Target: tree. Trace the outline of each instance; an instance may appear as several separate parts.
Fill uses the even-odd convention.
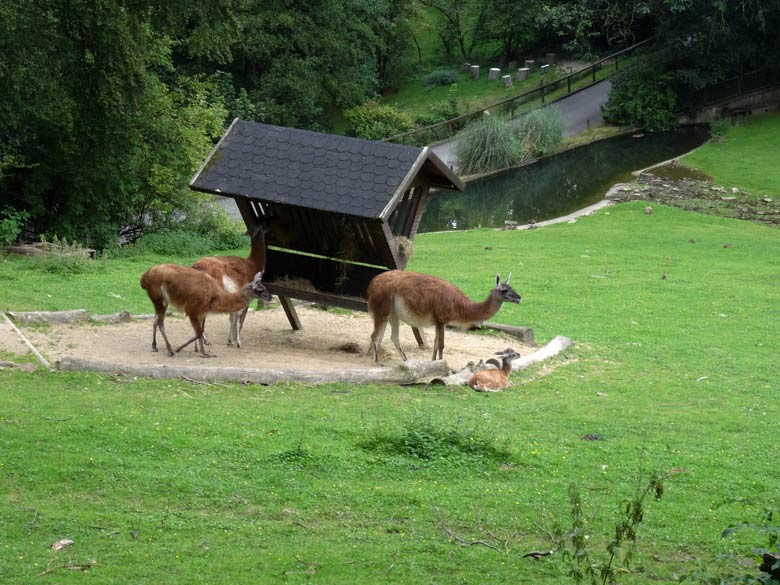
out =
[[[3,2],[0,23],[0,50],[5,58],[0,73],[0,125],[1,160],[0,195],[9,206],[28,213],[35,229],[101,248],[113,241],[128,216],[137,215],[150,198],[172,207],[185,196],[186,177],[207,152],[212,139],[221,132],[224,113],[221,103],[210,101],[207,91],[196,80],[163,83],[158,72],[172,72],[169,37],[165,32],[165,10],[155,3],[134,2],[132,6],[117,6],[115,2],[54,0],[39,10],[31,10],[24,0]]]
[[[524,52],[530,50],[537,38],[536,23],[539,13],[539,3],[529,0],[487,0],[485,15],[483,19],[480,38],[480,43],[491,42],[497,43],[500,48],[500,54],[508,60],[520,58]]]
[[[452,58],[456,47],[464,60],[470,59],[473,50],[479,38],[479,34],[487,12],[487,3],[483,0],[420,0],[421,4],[433,10],[439,20],[439,37],[447,56]]]
[[[409,65],[412,46],[415,42],[414,21],[418,14],[418,4],[412,0],[376,0],[367,4],[374,40],[374,51],[376,63],[376,73],[380,91],[383,93],[396,88],[401,79],[410,69]]]

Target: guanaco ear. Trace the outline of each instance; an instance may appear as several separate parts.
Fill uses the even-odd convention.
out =
[[[504,284],[508,285],[511,277],[512,273],[510,272],[504,282]]]
[[[259,271],[261,272],[256,273],[252,283],[254,285],[260,284],[262,280],[263,276],[263,271]]]
[[[498,274],[496,274],[496,287],[498,287],[500,283],[500,275]]]

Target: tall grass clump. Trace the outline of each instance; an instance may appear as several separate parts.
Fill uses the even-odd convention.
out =
[[[468,125],[460,135],[456,144],[456,155],[460,164],[460,172],[466,174],[480,173],[511,166],[519,163],[524,157],[521,141],[516,130],[511,124],[489,115],[486,115]]]
[[[710,135],[715,141],[722,141],[727,133],[732,128],[732,124],[730,118],[724,117],[710,116],[707,121]]]
[[[550,153],[556,149],[561,142],[565,128],[565,122],[561,113],[557,107],[552,106],[536,109],[521,117],[516,122],[517,130],[522,142],[522,147],[526,156],[542,156]]]

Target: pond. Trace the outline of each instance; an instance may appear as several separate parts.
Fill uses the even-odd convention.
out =
[[[424,232],[481,227],[503,227],[506,221],[515,221],[522,225],[531,219],[538,221],[560,217],[599,201],[613,184],[630,180],[632,172],[681,155],[704,143],[709,136],[705,127],[684,127],[671,132],[620,136],[588,145],[518,168],[505,171],[470,182],[463,193],[442,192],[432,198],[421,221],[419,232]]]

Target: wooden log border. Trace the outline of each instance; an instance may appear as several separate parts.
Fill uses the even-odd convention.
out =
[[[91,371],[154,378],[183,378],[204,382],[222,381],[245,382],[266,385],[288,382],[311,384],[336,383],[364,384],[371,383],[383,383],[403,385],[425,382],[447,375],[450,371],[445,361],[411,361],[392,367],[323,371],[243,368],[235,367],[213,367],[166,365],[130,365],[68,357],[64,357],[57,362],[58,369],[62,371]]]

